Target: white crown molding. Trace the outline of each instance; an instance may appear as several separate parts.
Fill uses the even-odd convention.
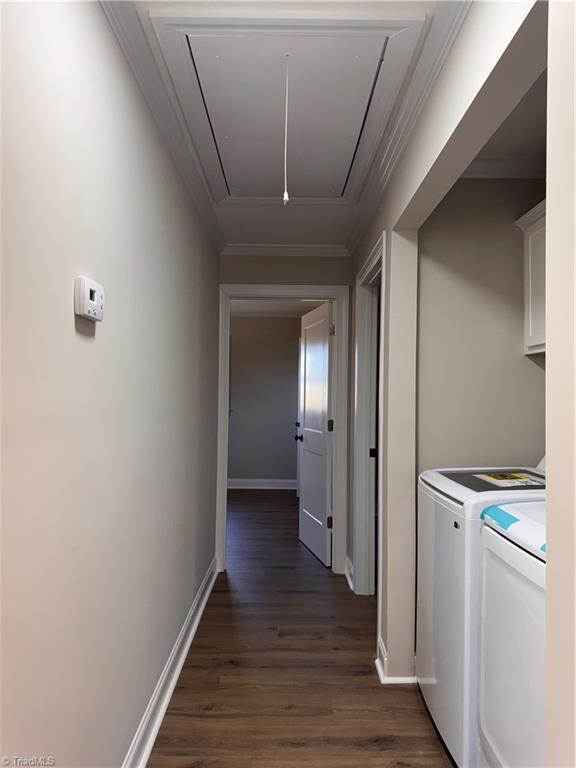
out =
[[[156,64],[134,3],[119,0],[112,2],[101,2],[101,6],[140,87],[181,176],[188,190],[197,213],[204,225],[217,251],[221,250],[225,242],[212,206],[206,181],[196,154],[183,135],[183,125],[174,110],[171,98]]]
[[[353,254],[358,246],[367,227],[384,195],[385,188],[406,146],[424,105],[441,71],[471,6],[471,0],[460,0],[456,2],[438,3],[432,22],[427,29],[425,39],[422,39],[413,70],[408,76],[396,104],[395,113],[389,122],[389,127],[383,137],[379,152],[379,161],[374,163],[373,170],[368,178],[360,203],[360,213],[347,244],[349,251]]]
[[[340,0],[320,0],[320,2],[293,0],[256,0],[233,0],[226,2],[222,0],[213,0],[186,5],[178,0],[172,4],[162,3],[158,12],[155,8],[155,0],[149,0],[150,15],[165,18],[173,21],[193,19],[197,24],[204,24],[208,28],[218,25],[229,23],[270,27],[289,24],[306,28],[327,27],[327,18],[333,27],[347,26],[351,23],[366,30],[369,35],[373,31],[373,24],[384,24],[396,28],[406,21],[421,18],[421,13],[400,2],[392,7],[380,2],[351,0],[344,2]]]
[[[382,63],[386,70],[387,75],[378,78],[372,99],[372,103],[368,112],[357,154],[352,165],[343,198],[352,203],[356,203],[360,199],[373,167],[381,162],[382,150],[387,146],[383,141],[391,122],[404,81],[410,73],[412,63],[415,59],[431,24],[431,18],[427,17],[406,25],[395,34],[387,38]],[[390,77],[390,73],[394,73],[395,77]]]
[[[338,244],[331,245],[303,244],[268,244],[239,243],[235,244],[228,244],[222,251],[222,256],[231,257],[254,256],[263,256],[273,258],[308,258],[312,257],[331,258],[351,258],[350,254],[346,247]]]
[[[474,160],[462,175],[462,178],[483,178],[488,179],[493,178],[516,179],[546,179],[546,161],[532,158],[520,158],[512,160],[500,160],[478,159]]]
[[[382,262],[384,250],[385,238],[384,231],[377,239],[368,256],[358,272],[356,282],[358,286],[369,284],[372,278],[382,270]]]

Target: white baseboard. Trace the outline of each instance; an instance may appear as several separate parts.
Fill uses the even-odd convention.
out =
[[[349,587],[352,592],[355,592],[354,585],[354,565],[348,556],[346,558],[345,574]]]
[[[122,764],[122,768],[145,768],[172,694],[212,589],[217,576],[216,567],[216,558],[213,559],[201,584],[150,699]]]
[[[417,680],[415,676],[406,676],[402,677],[398,676],[392,676],[388,675],[388,659],[387,652],[381,637],[379,637],[377,647],[377,657],[375,660],[375,665],[380,683],[385,685],[396,684],[416,684]]]
[[[289,490],[297,490],[297,479],[245,479],[243,478],[239,479],[229,478],[227,487],[230,489],[261,489],[280,490],[284,489]]]

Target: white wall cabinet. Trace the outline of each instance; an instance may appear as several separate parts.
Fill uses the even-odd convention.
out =
[[[518,220],[517,225],[524,231],[524,351],[526,355],[545,352],[545,211],[546,201],[542,201]]]

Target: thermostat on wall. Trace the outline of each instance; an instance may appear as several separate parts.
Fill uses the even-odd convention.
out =
[[[80,276],[75,278],[74,296],[75,310],[75,314],[93,321],[102,321],[103,319],[105,296],[103,287],[98,283],[90,278],[85,276]]]

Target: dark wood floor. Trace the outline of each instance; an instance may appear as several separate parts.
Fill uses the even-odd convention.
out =
[[[298,512],[294,493],[282,491],[232,491],[229,498],[229,533],[228,572],[218,577],[167,712],[148,765],[152,768],[366,768],[447,768],[449,764],[414,686],[380,686],[374,670],[376,599],[353,596],[342,576],[334,576],[297,540]]]

